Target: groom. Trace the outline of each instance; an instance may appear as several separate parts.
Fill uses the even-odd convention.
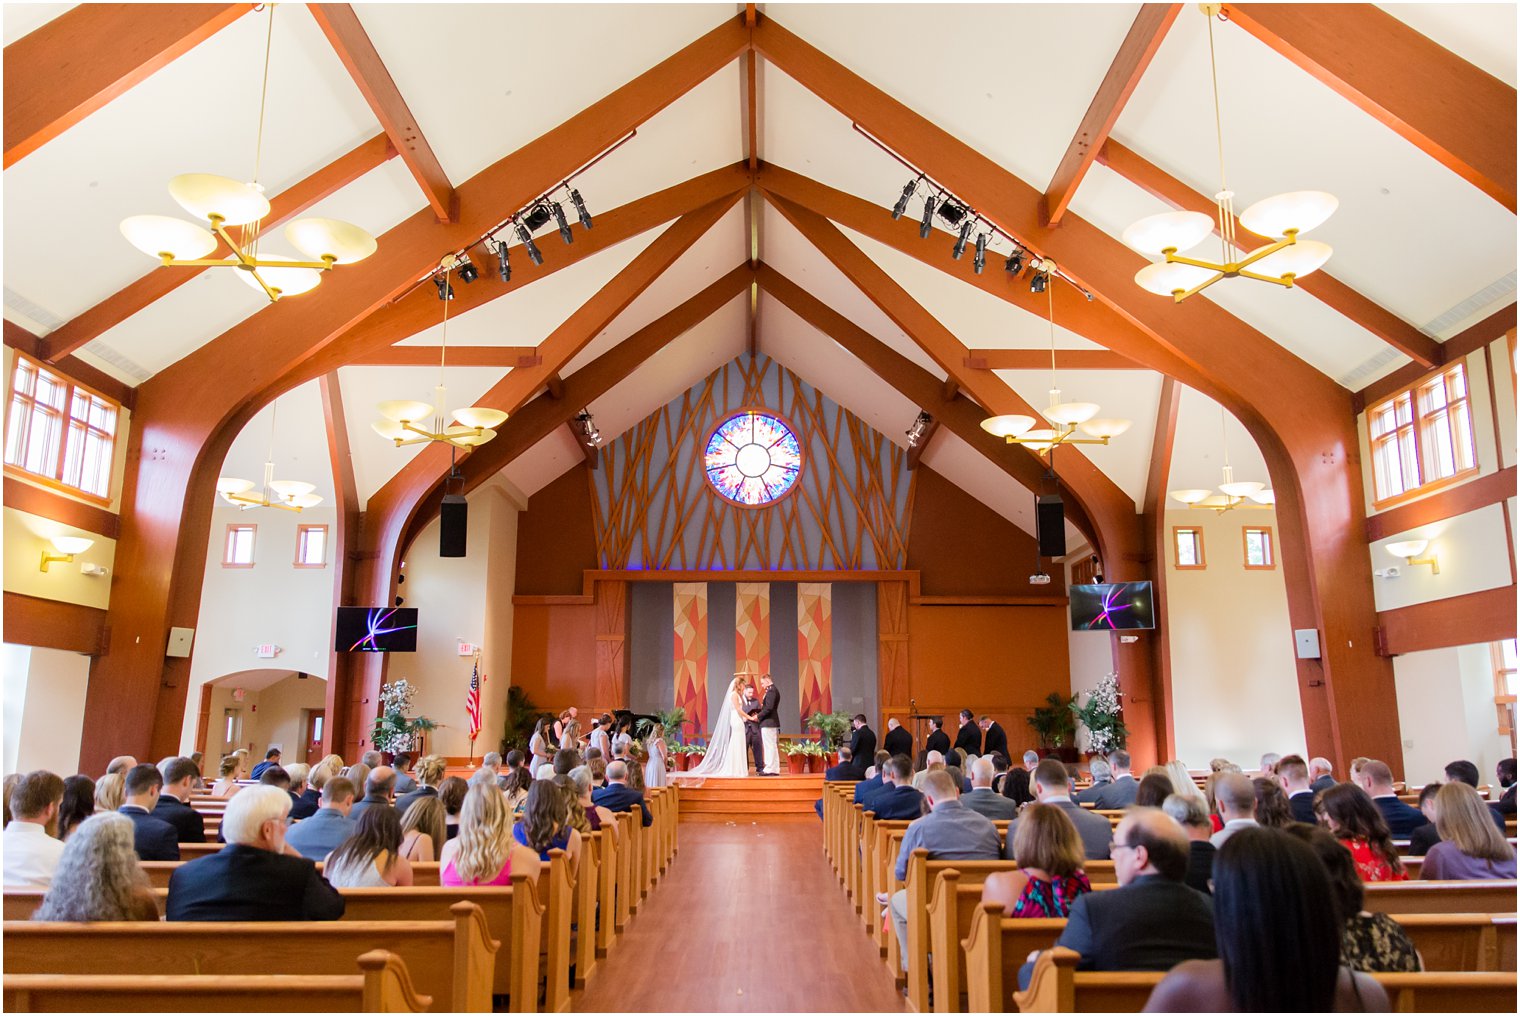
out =
[[[757,754],[757,771],[765,775],[779,775],[780,769],[778,740],[779,730],[779,695],[769,674],[761,676],[760,682],[763,693],[756,717],[763,744],[764,762],[763,768],[759,766],[760,759]]]
[[[756,774],[763,774],[764,768],[763,748],[758,715],[760,704],[755,695],[755,683],[751,681],[745,683],[742,699],[745,735],[746,744],[753,758]]]

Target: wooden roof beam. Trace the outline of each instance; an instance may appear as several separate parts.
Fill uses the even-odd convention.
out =
[[[1326,272],[1322,270],[1294,281],[1295,285],[1421,364],[1434,367],[1443,361],[1443,353],[1439,342]],[[1147,192],[1176,208],[1199,212],[1217,219],[1217,207],[1214,201],[1166,172],[1126,146],[1110,137],[1098,155],[1098,161]],[[1236,233],[1243,238],[1255,237],[1236,218]]]
[[[351,5],[338,3],[309,3],[307,8],[327,38],[425,195],[438,223],[452,223],[459,219],[458,195]]]
[[[1372,4],[1225,3],[1224,16],[1503,205],[1516,213],[1516,90]]]
[[[115,326],[205,271],[206,267],[190,266],[163,270],[155,269],[54,330],[45,339],[46,359],[53,362],[79,349]],[[394,157],[397,153],[383,133],[362,143],[346,154],[270,199],[271,213],[262,222],[262,229],[270,230],[299,215],[315,204]],[[224,244],[219,244],[220,256],[228,253]]]
[[[1050,370],[1052,358],[1049,350],[1013,348],[1000,349],[971,348],[964,362],[967,368],[981,370]],[[1148,368],[1134,360],[1108,350],[1058,350],[1055,357],[1056,368],[1060,370],[1142,370]]]
[[[1166,491],[1174,450],[1178,412],[1180,407],[1181,386],[1174,378],[1163,377],[1154,430],[1146,490],[1144,497],[1144,513],[1148,516],[1157,516],[1165,511]]]
[[[129,3],[90,3],[77,6],[3,48],[4,101],[4,169],[11,166],[250,11],[254,4],[168,4],[151,8]]]
[[[361,516],[340,381],[337,372],[333,371],[319,378],[319,389],[324,415],[324,422],[335,493],[336,523],[332,530],[328,553],[334,570],[333,593],[333,631],[328,644],[336,646],[336,613],[338,607],[352,603],[353,580],[356,569],[353,557],[358,544]],[[339,681],[329,679],[325,684],[325,710],[328,717],[337,717],[344,706],[339,697]],[[323,752],[332,752],[336,743],[332,721],[324,725]],[[337,675],[344,665],[343,655],[334,649],[329,656],[329,675]]]
[[[447,350],[446,362],[451,366],[518,368],[535,366],[541,361],[536,346],[473,346],[457,345]],[[439,363],[442,348],[438,346],[395,345],[388,348],[364,354],[351,361],[349,365],[362,366],[429,366]]]
[[[1041,219],[1049,226],[1058,225],[1077,189],[1101,146],[1108,136],[1181,9],[1182,4],[1143,4],[1061,160],[1042,198],[1040,209]]]

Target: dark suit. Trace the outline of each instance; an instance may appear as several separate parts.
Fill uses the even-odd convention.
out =
[[[279,759],[267,759],[255,765],[251,771],[249,778],[256,781],[262,776],[264,772],[271,768],[281,764]]]
[[[609,784],[607,787],[594,791],[592,796],[594,804],[604,807],[613,812],[631,812],[636,804],[642,813],[642,826],[647,827],[652,825],[652,815],[645,801],[643,793],[621,784]]]
[[[393,807],[389,799],[385,795],[377,794],[375,795],[367,795],[353,804],[349,816],[353,821],[358,822],[364,812],[370,808],[380,807],[387,808]],[[399,812],[398,819],[402,816]]]
[[[123,805],[118,810],[132,821],[134,828],[134,848],[142,861],[179,861],[181,857],[178,844],[177,832],[173,826],[149,813],[146,809],[135,805]]]
[[[756,774],[764,772],[764,749],[762,736],[760,732],[759,717],[760,703],[747,693],[742,700],[744,719],[745,738],[753,759]],[[751,720],[746,717],[753,713],[757,719]]]
[[[863,803],[870,796],[883,787],[884,783],[882,775],[879,771],[876,776],[862,781],[854,788],[853,803]]]
[[[949,736],[941,729],[932,731],[927,737],[924,746],[926,752],[938,751],[945,755],[949,753],[951,745]]]
[[[300,795],[291,794],[292,804],[288,819],[292,822],[310,817],[319,809],[319,794],[309,789]]]
[[[982,754],[987,755],[997,753],[1002,755],[1006,759],[1010,758],[1006,733],[997,722],[992,722],[984,733]]]
[[[1126,887],[1081,895],[1072,905],[1066,927],[1055,944],[1078,952],[1082,957],[1077,969],[1100,971],[1165,971],[1187,959],[1213,959],[1217,954],[1211,898],[1191,888],[1158,875],[1142,875]],[[1020,987],[1026,987],[1032,964],[1026,964],[1019,974]]]
[[[900,754],[912,758],[912,751],[913,739],[911,733],[904,727],[900,726],[896,728],[888,730],[883,739],[883,749],[895,756]]]
[[[873,764],[877,741],[875,733],[868,727],[864,725],[852,732],[849,746],[852,757],[852,769],[857,774],[846,779],[863,779],[865,771]]]
[[[416,801],[439,796],[436,788],[419,786],[411,792],[399,797],[394,804],[398,817],[404,818],[408,810]]]
[[[1515,816],[1517,811],[1516,800],[1516,793],[1518,784],[1513,784],[1505,789],[1496,806],[1501,816]]]
[[[1429,821],[1421,811],[1402,802],[1395,796],[1373,797],[1373,803],[1383,815],[1394,838],[1408,838],[1415,828],[1425,824]]]
[[[417,789],[418,785],[416,781],[411,775],[398,772],[396,778],[394,789],[394,793],[399,797],[413,792]]]
[[[1104,779],[1071,796],[1076,803],[1096,803],[1104,792],[1112,783],[1112,779]]]
[[[1083,843],[1086,858],[1090,860],[1105,860],[1110,858],[1113,828],[1107,819],[1068,800],[1047,802],[1064,811],[1074,824]],[[1009,825],[1003,857],[1014,861],[1014,838],[1017,825],[1017,819]]]
[[[953,747],[965,751],[968,757],[981,754],[982,732],[975,722],[968,721],[960,726]]]
[[[1213,864],[1217,849],[1207,840],[1192,840],[1189,844],[1189,861],[1184,884],[1198,891],[1211,895],[1210,882],[1212,878]]]
[[[190,861],[171,874],[166,912],[169,921],[291,921],[336,920],[344,914],[345,905],[340,893],[318,874],[313,861],[242,845],[230,845],[218,853]]]
[[[826,782],[841,782],[859,780],[859,774],[855,771],[853,760],[849,762],[841,762],[826,769],[824,776]],[[822,798],[815,802],[815,811],[822,819]]]
[[[1288,797],[1288,802],[1293,816],[1296,821],[1310,824],[1316,824],[1317,818],[1314,807],[1315,791],[1309,790],[1295,793]]]
[[[1138,782],[1130,773],[1116,778],[1104,788],[1102,792],[1092,798],[1096,808],[1104,810],[1117,810],[1127,808],[1134,804],[1138,788]]]
[[[178,842],[201,843],[206,841],[203,817],[188,805],[171,796],[161,795],[153,811],[153,817],[163,820],[175,828]]]
[[[922,816],[922,794],[911,786],[884,786],[864,802],[864,810],[874,812],[878,820],[913,820]]]
[[[1330,775],[1324,775],[1311,782],[1310,789],[1317,794],[1329,788],[1337,785],[1337,781]]]

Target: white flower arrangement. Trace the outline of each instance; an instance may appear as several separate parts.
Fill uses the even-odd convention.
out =
[[[1122,719],[1121,706],[1122,692],[1119,687],[1117,672],[1110,672],[1103,677],[1088,695],[1085,703],[1079,706],[1074,702],[1071,708],[1079,721],[1088,730],[1088,751],[1105,754],[1111,751],[1125,747],[1127,740],[1127,729]]]
[[[381,712],[374,722],[371,738],[378,750],[395,753],[414,749],[417,734],[435,728],[436,724],[425,716],[408,719],[418,690],[404,678],[383,686],[380,693]]]

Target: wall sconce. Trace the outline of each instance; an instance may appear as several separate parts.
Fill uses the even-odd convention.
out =
[[[1439,561],[1433,552],[1424,558],[1418,556],[1426,551],[1429,544],[1429,540],[1410,540],[1390,543],[1385,545],[1387,551],[1394,556],[1403,558],[1409,566],[1422,565],[1427,565],[1431,566],[1433,574],[1440,574]]]
[[[67,563],[72,562],[77,554],[81,554],[92,546],[94,541],[89,538],[66,536],[51,537],[51,544],[59,553],[51,553],[45,549],[42,554],[40,568],[41,572],[48,572],[50,563],[56,562]]]

